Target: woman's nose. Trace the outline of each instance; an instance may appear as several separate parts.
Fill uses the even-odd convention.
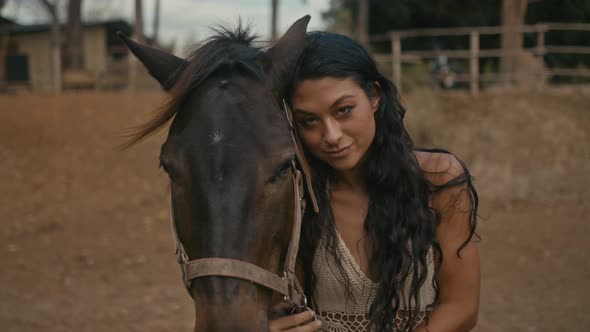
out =
[[[325,125],[324,140],[327,144],[332,145],[338,145],[339,142],[343,135],[340,125],[337,121],[333,120],[328,120]]]

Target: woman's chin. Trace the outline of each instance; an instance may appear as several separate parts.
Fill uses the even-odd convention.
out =
[[[340,172],[345,172],[353,170],[357,165],[357,161],[347,158],[346,159],[332,160],[328,161],[328,163],[335,171]]]

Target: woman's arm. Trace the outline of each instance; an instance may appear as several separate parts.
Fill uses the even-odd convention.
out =
[[[439,303],[430,314],[427,323],[423,322],[416,330],[421,332],[468,331],[475,327],[479,308],[480,286],[480,265],[478,245],[473,239],[462,248],[457,256],[457,251],[470,235],[472,214],[474,207],[466,180],[459,184],[439,190],[433,195],[432,206],[440,215],[440,223],[437,229],[437,237],[440,244],[443,257],[437,279],[440,291]],[[446,175],[440,175],[436,184],[447,183],[464,175],[462,166],[457,159],[451,156],[448,163],[451,167],[446,168]],[[438,169],[442,163],[437,163]]]

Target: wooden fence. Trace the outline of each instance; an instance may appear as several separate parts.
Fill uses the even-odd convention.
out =
[[[376,61],[381,62],[391,61],[392,69],[392,80],[401,89],[402,69],[402,62],[414,62],[418,60],[432,59],[440,55],[446,56],[450,59],[468,59],[470,63],[469,74],[463,77],[458,77],[458,81],[468,81],[472,95],[479,94],[479,82],[493,80],[507,81],[512,80],[516,73],[500,73],[481,75],[479,68],[479,59],[488,58],[516,57],[522,54],[522,50],[531,52],[538,57],[543,57],[548,54],[585,54],[590,55],[590,47],[570,45],[566,46],[560,45],[546,45],[545,34],[549,31],[581,31],[590,32],[590,23],[540,23],[533,25],[526,25],[507,30],[501,26],[422,29],[392,31],[386,34],[371,36],[370,42],[391,42],[391,54],[375,54]],[[402,42],[403,38],[418,37],[442,37],[445,36],[469,36],[469,49],[459,50],[452,49],[408,51],[403,51]],[[480,49],[480,35],[501,35],[505,33],[536,33],[536,46],[510,52],[500,49]],[[542,73],[538,73],[544,81],[547,77],[553,75],[577,77],[590,77],[590,70],[566,68],[548,68]]]

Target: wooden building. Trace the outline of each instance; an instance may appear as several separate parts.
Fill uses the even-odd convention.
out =
[[[0,22],[0,87],[21,87],[29,89],[33,92],[40,93],[51,91],[53,82],[51,46],[51,28],[50,24],[28,25],[20,25],[5,19]],[[128,35],[132,34],[132,26],[123,20],[111,20],[99,22],[83,24],[83,52],[84,64],[83,71],[71,74],[63,72],[63,88],[118,88],[126,85],[127,65],[127,49],[115,33],[119,30]]]

